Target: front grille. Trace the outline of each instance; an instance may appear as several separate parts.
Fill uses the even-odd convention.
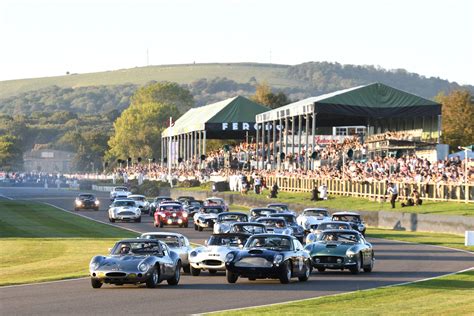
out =
[[[125,277],[126,275],[126,273],[122,272],[110,272],[106,273],[106,276],[109,277]]]
[[[131,211],[124,211],[119,213],[116,215],[122,216],[126,216],[135,215],[135,213]]]
[[[203,261],[204,264],[210,266],[218,266],[222,265],[222,262],[218,260],[207,260]]]
[[[267,268],[268,267],[272,267],[272,262],[271,262],[264,258],[260,257],[246,257],[235,263],[235,266],[240,267],[263,267]]]
[[[337,263],[337,259],[343,259],[343,258],[335,256],[316,256],[312,258],[315,263],[317,261],[314,259],[318,259],[320,260],[319,263]]]

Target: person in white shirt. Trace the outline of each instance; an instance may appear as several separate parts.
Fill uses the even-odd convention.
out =
[[[392,208],[395,208],[395,202],[398,196],[398,189],[395,183],[389,183],[389,187],[388,187],[387,191],[391,196],[390,201]]]

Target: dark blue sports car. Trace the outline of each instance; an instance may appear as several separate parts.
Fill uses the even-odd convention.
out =
[[[301,244],[295,237],[287,235],[277,234],[258,234],[250,237],[242,250],[237,250],[229,252],[225,259],[227,281],[230,283],[235,283],[239,277],[245,277],[251,280],[270,278],[279,279],[282,284],[289,283],[292,277],[298,277],[299,281],[307,281],[310,275],[312,267],[310,257]]]

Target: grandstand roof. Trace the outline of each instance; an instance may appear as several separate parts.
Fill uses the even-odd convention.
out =
[[[257,122],[263,122],[310,113],[324,114],[333,115],[338,117],[365,118],[409,118],[442,114],[440,104],[413,94],[379,83],[373,83],[371,84],[338,91],[314,97],[309,98],[257,115]]]
[[[183,115],[175,122],[173,126],[166,129],[162,132],[162,137],[174,136],[196,131],[201,131],[206,130],[207,134],[207,138],[231,138],[235,136],[229,134],[233,134],[245,132],[247,127],[254,133],[253,125],[255,124],[255,116],[270,109],[241,96],[226,99],[226,100],[196,108],[192,108]]]

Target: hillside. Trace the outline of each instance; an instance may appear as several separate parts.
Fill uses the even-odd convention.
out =
[[[296,100],[338,90],[374,82],[380,82],[431,99],[441,91],[448,92],[457,89],[466,89],[474,94],[474,85],[464,86],[438,78],[428,78],[402,69],[388,70],[371,66],[345,65],[323,62],[309,62],[293,66],[287,65],[247,63],[211,64],[193,64],[153,66],[85,74],[73,74],[65,76],[5,81],[0,81],[0,113],[9,114],[30,114],[36,111],[52,112],[57,111],[71,111],[77,113],[104,113],[115,109],[120,111],[127,107],[131,96],[138,87],[152,81],[170,81],[179,83],[192,92],[197,106],[219,101],[237,95],[249,96],[255,92],[256,82],[267,82],[274,90],[286,93],[292,100]]]

